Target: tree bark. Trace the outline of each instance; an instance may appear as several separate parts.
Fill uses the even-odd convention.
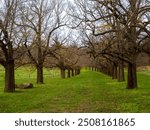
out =
[[[80,68],[75,68],[75,75],[79,75],[80,73]]]
[[[128,63],[128,78],[127,83],[128,81],[127,85],[127,89],[132,89],[137,88],[137,78],[136,67],[136,63],[132,64],[133,63]]]
[[[138,87],[137,84],[137,80],[136,65],[136,53],[135,46],[137,45],[136,41],[137,43],[137,32],[135,24],[136,25],[137,25],[138,13],[137,6],[136,8],[137,1],[130,1],[130,3],[131,7],[130,5],[131,10],[130,12],[132,17],[131,18],[131,22],[130,27],[128,31],[128,36],[129,34],[127,41],[128,39],[128,45],[129,51],[128,51],[130,55],[132,63],[128,63],[128,76],[127,85],[127,89],[133,89]]]
[[[70,73],[70,69],[68,69],[68,76],[66,77],[70,78],[71,77]]]
[[[118,72],[118,81],[120,82],[125,81],[124,72],[124,65],[122,60],[120,64],[119,63]]]
[[[15,77],[14,64],[14,60],[8,60],[10,61],[6,62],[5,69],[5,85],[4,92],[14,92],[15,90]]]
[[[113,66],[112,75],[112,79],[117,79],[117,64],[114,63]]]
[[[79,75],[81,73],[81,69],[79,67],[78,72]]]
[[[72,73],[72,77],[74,77],[74,69],[72,67],[71,71]]]
[[[42,66],[38,66],[37,69],[37,84],[43,84],[44,83],[43,78],[43,66],[41,65]]]
[[[64,79],[65,77],[65,69],[61,68],[61,78]]]
[[[75,75],[77,75],[77,68],[75,68]]]

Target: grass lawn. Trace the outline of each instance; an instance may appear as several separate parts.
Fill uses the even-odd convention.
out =
[[[150,71],[143,71],[138,73],[138,80],[139,88],[135,90],[126,90],[126,82],[120,83],[101,73],[83,70],[80,75],[69,79],[59,79],[59,73],[56,69],[55,71],[49,70],[44,71],[45,80],[45,84],[41,85],[35,84],[36,79],[36,72],[33,68],[29,67],[23,68],[23,67],[16,70],[16,83],[30,82],[34,83],[34,89],[28,89],[24,90],[20,89],[16,89],[15,93],[3,93],[4,79],[4,72],[2,68],[0,68],[0,112],[95,112],[105,113],[112,112],[150,112]]]

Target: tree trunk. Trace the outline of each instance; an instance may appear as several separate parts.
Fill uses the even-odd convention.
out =
[[[133,63],[128,63],[128,78],[127,83],[128,81],[127,85],[127,89],[132,89],[137,88],[137,78],[136,67],[136,63],[132,64]]]
[[[66,77],[70,78],[71,77],[70,73],[70,69],[68,69],[68,76]]]
[[[43,66],[41,65],[42,66],[38,66],[37,69],[37,84],[43,84],[44,83],[43,76]]]
[[[92,71],[94,71],[94,67],[92,67]]]
[[[149,55],[149,67],[150,65],[150,53]]]
[[[15,74],[14,67],[14,60],[8,60],[10,61],[6,62],[5,69],[5,85],[4,92],[14,92],[15,90],[15,76],[14,72]]]
[[[112,75],[112,79],[117,79],[117,64],[114,63],[113,66]]]
[[[81,69],[79,67],[78,72],[79,75],[81,73]]]
[[[130,10],[131,16],[132,16],[130,21],[131,21],[130,27],[129,27],[128,31],[128,35],[130,35],[127,40],[128,40],[128,49],[129,47],[128,53],[130,54],[130,58],[132,61],[132,63],[128,63],[128,76],[127,85],[127,89],[132,89],[137,88],[137,80],[136,65],[136,51],[135,47],[137,46],[137,31],[136,27],[138,18],[138,11],[136,5],[137,7],[137,1],[132,0],[133,1],[130,1],[131,6],[130,4],[130,6],[131,10],[130,8],[131,12]]]
[[[65,76],[65,69],[61,69],[61,78],[63,78],[64,80]]]
[[[73,78],[74,76],[74,69],[71,69],[72,75]]]
[[[79,75],[77,73],[77,68],[75,68],[75,75]]]
[[[75,68],[75,75],[79,75],[80,73],[80,68]]]
[[[124,74],[124,65],[122,60],[120,64],[119,63],[118,72],[118,81],[120,82],[125,81]]]

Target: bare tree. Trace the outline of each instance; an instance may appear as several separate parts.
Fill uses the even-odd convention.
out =
[[[52,47],[51,47],[49,51],[50,63],[48,64],[53,64],[53,67],[58,67],[60,70],[61,78],[65,78],[66,76],[65,77],[65,72],[67,69],[68,75],[67,77],[69,78],[71,77],[71,73],[72,71],[72,75],[73,77],[75,73],[73,72],[77,69],[77,72],[79,68],[79,67],[77,68],[77,64],[79,59],[78,47],[74,45],[71,45],[73,44],[68,42],[71,41],[70,37],[71,33],[68,33],[65,37],[64,32],[61,36],[59,32],[59,36],[57,33],[53,39],[54,43]],[[51,63],[51,59],[53,59],[52,61]],[[80,74],[78,72],[76,73]]]
[[[18,5],[22,2],[18,0],[3,0],[1,5],[0,14],[0,53],[1,51],[0,59],[0,63],[5,69],[5,86],[4,91],[7,92],[14,92],[15,90],[15,73],[14,69],[15,63],[14,63],[16,58],[20,56],[17,54],[17,50],[19,47],[19,46],[23,41],[22,36],[19,34],[20,30],[15,24],[15,21],[17,21],[18,11]]]
[[[146,44],[150,37],[149,28],[149,12],[150,8],[149,6],[150,2],[147,0],[136,0],[132,1],[124,0],[87,0],[89,1],[81,0],[83,1],[76,0],[76,4],[79,8],[76,12],[75,10],[72,16],[77,19],[79,20],[78,25],[76,22],[76,27],[79,27],[84,25],[85,30],[90,32],[90,29],[94,36],[102,37],[103,36],[113,35],[115,38],[115,44],[100,52],[99,51],[100,56],[102,54],[120,60],[119,65],[120,67],[123,66],[123,61],[127,63],[128,65],[128,83],[127,87],[128,89],[132,89],[137,88],[137,84],[136,63],[136,59],[139,53],[145,49],[143,49],[146,45],[148,44]],[[79,15],[79,11],[81,11],[83,15]]]
[[[22,11],[21,16],[22,22],[18,25],[24,27],[24,33],[25,33],[28,40],[28,44],[24,44],[27,49],[28,55],[32,64],[36,67],[37,71],[37,83],[44,83],[43,78],[43,66],[45,59],[47,55],[48,50],[51,45],[52,33],[62,26],[64,26],[66,21],[65,20],[65,16],[62,15],[64,10],[64,5],[62,0],[49,0],[51,1],[43,0],[30,0],[25,2],[21,9]],[[28,34],[29,32],[30,29],[30,34]],[[33,48],[34,45],[34,50]]]

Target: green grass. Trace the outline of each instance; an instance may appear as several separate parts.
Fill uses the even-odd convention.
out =
[[[30,82],[34,83],[34,88],[25,90],[17,89],[15,93],[3,93],[4,79],[4,72],[2,68],[0,68],[0,112],[95,112],[107,112],[105,113],[112,112],[150,112],[150,71],[143,71],[138,73],[138,82],[139,86],[138,89],[133,90],[129,90],[125,89],[126,87],[126,82],[120,83],[103,74],[96,72],[82,70],[81,75],[68,79],[60,79],[58,70],[44,70],[45,84],[41,85],[35,84],[36,78],[36,72],[34,68],[30,67],[23,67],[16,70],[16,83]]]

